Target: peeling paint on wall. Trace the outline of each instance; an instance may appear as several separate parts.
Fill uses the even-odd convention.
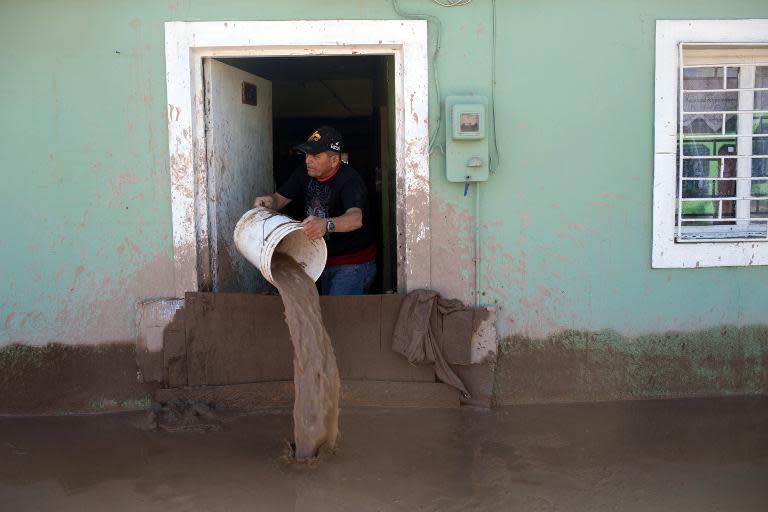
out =
[[[432,201],[431,226],[433,234],[432,247],[432,285],[434,289],[446,297],[456,298],[467,304],[474,304],[474,288],[475,284],[473,214],[467,207],[462,207],[435,196]]]
[[[173,275],[170,259],[164,253],[147,259],[135,245],[137,252],[125,252],[122,261],[129,261],[139,254],[141,258],[137,271],[130,273],[128,263],[124,268],[91,270],[80,264],[68,273],[60,273],[60,286],[47,288],[41,283],[41,303],[46,299],[53,305],[49,308],[24,310],[23,304],[8,297],[0,306],[0,311],[6,311],[4,328],[0,333],[0,344],[17,343],[40,345],[52,342],[79,344],[94,344],[125,341],[135,335],[134,325],[135,297],[152,297],[168,295],[173,288]],[[66,290],[60,297],[55,297],[53,291]]]

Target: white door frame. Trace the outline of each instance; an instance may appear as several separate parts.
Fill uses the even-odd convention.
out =
[[[325,55],[393,55],[395,60],[396,215],[397,231],[398,289],[402,291],[431,287],[428,122],[428,50],[426,21],[412,20],[318,20],[314,21],[269,21],[165,22],[166,73],[175,283],[176,297],[183,297],[186,291],[198,291],[198,273],[199,247],[207,244],[207,163],[205,147],[202,63],[204,57],[318,56]]]

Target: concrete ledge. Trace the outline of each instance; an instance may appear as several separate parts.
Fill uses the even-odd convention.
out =
[[[460,404],[458,391],[442,383],[369,381],[342,381],[341,407],[440,408],[457,408]],[[252,410],[279,407],[288,407],[293,405],[293,381],[277,381],[230,385],[189,387],[169,389],[158,389],[155,393],[155,400],[162,403],[174,400],[191,400],[212,403],[223,409]]]

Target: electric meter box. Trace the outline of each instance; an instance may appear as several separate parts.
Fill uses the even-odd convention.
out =
[[[446,130],[446,165],[447,179],[452,182],[463,182],[486,181],[489,175],[489,147],[487,135],[488,125],[487,115],[488,101],[486,97],[480,96],[450,96],[445,99],[445,118],[450,124]]]

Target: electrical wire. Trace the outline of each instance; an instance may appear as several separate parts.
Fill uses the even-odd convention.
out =
[[[482,257],[480,209],[481,199],[481,182],[475,182],[474,221],[474,254],[475,278],[475,305],[478,309],[481,305],[482,287],[482,267],[483,261]]]
[[[442,122],[440,89],[439,82],[438,58],[441,45],[441,40],[442,24],[439,18],[433,15],[417,13],[407,13],[401,10],[397,0],[392,0],[393,8],[397,14],[403,18],[412,19],[425,20],[434,24],[436,28],[435,43],[435,48],[433,53],[432,62],[433,71],[435,86],[435,94],[438,107],[437,116],[437,122],[433,133],[429,138],[429,144],[428,149],[431,154],[435,146]]]
[[[442,23],[438,17],[432,15],[419,13],[409,13],[402,11],[397,0],[392,0],[393,8],[398,15],[407,19],[420,19],[432,23],[435,27],[435,48],[433,53],[432,64],[435,87],[435,95],[438,107],[437,112],[437,122],[434,130],[429,139],[429,152],[432,153],[434,149],[440,149],[441,153],[445,154],[445,150],[436,142],[442,125],[441,92],[439,82],[439,75],[438,58],[441,47]],[[496,65],[497,41],[496,0],[491,0],[492,8],[492,48],[491,55],[492,59],[491,72],[491,109],[493,128],[492,153],[489,164],[489,171],[494,175],[499,168],[500,156],[497,140],[497,127],[495,106],[496,90]],[[444,7],[460,7],[470,5],[473,0],[430,0],[434,4]]]
[[[472,0],[430,0],[436,4],[445,7],[457,7],[464,6],[470,4]]]
[[[491,109],[493,129],[493,151],[489,163],[489,172],[495,174],[498,169],[500,161],[500,156],[497,141],[497,126],[495,104],[496,106],[496,64],[497,42],[497,31],[496,0],[491,0],[492,10],[492,50],[491,55],[492,59],[491,70]]]

